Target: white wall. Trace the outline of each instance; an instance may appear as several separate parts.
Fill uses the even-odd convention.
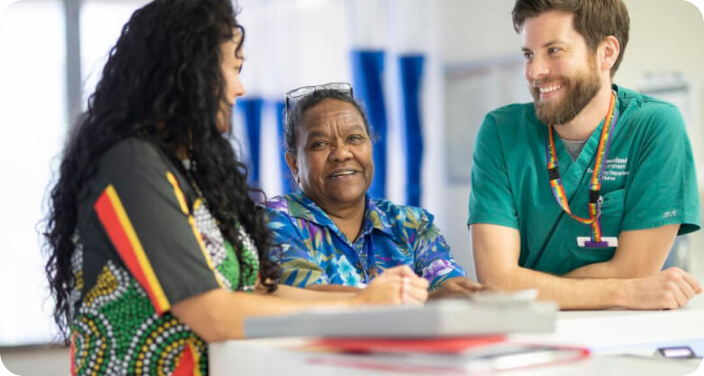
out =
[[[520,40],[516,35],[511,25],[510,13],[513,6],[513,0],[494,0],[490,1],[474,0],[447,0],[438,3],[432,24],[438,29],[434,43],[436,56],[443,62],[436,67],[441,71],[436,72],[442,88],[434,95],[436,99],[429,98],[429,107],[445,109],[443,69],[445,65],[476,61],[520,53]],[[455,185],[448,183],[446,175],[446,121],[444,111],[439,111],[434,119],[426,119],[427,159],[435,162],[432,174],[428,173],[429,165],[425,165],[423,186],[431,188],[424,190],[423,204],[427,209],[436,214],[436,220],[453,250],[453,254],[459,263],[466,268],[471,277],[475,277],[467,227],[469,185]],[[441,133],[436,137],[430,137],[430,133]],[[468,162],[467,168],[472,168]]]
[[[58,0],[37,0],[16,2],[0,13],[0,122],[2,129],[0,145],[0,160],[3,165],[0,189],[0,197],[4,198],[2,208],[3,214],[0,220],[0,295],[4,301],[0,308],[0,344],[40,343],[49,339],[53,327],[48,319],[51,305],[47,300],[46,281],[43,270],[45,261],[40,249],[38,225],[44,214],[45,189],[51,179],[50,166],[56,166],[56,160],[51,160],[60,150],[67,120],[66,107],[63,8]]]

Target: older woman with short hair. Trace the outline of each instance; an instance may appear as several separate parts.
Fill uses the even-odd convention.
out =
[[[481,287],[465,277],[465,272],[451,256],[449,247],[438,228],[433,224],[433,215],[422,208],[398,205],[384,199],[371,199],[367,193],[373,178],[372,138],[369,123],[363,110],[353,98],[351,85],[342,82],[323,85],[299,88],[288,93],[285,133],[286,148],[285,159],[300,190],[294,193],[274,198],[268,202],[269,227],[274,231],[276,243],[281,245],[281,283],[313,289],[333,291],[348,291],[366,287],[372,279],[386,269],[399,265],[407,265],[430,283],[431,297],[468,294]]]

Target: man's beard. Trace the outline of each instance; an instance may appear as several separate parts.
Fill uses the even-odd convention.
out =
[[[601,83],[595,67],[590,65],[590,69],[584,73],[578,73],[573,79],[563,78],[533,81],[530,91],[534,99],[534,104],[537,118],[544,123],[548,125],[559,125],[567,123],[574,119],[591,101],[601,89]],[[561,90],[566,91],[562,100],[556,103],[550,103],[541,101],[538,86],[551,82],[560,82],[564,86]]]

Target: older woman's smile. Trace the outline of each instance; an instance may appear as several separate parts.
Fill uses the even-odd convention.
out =
[[[348,180],[351,178],[359,177],[357,175],[361,172],[357,170],[347,169],[340,169],[342,170],[337,170],[328,175],[328,178],[334,180]]]

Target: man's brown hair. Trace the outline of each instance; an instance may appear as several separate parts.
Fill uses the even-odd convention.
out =
[[[622,0],[516,0],[512,13],[513,24],[516,32],[520,32],[526,19],[538,16],[543,13],[554,10],[569,12],[573,14],[573,21],[575,30],[582,35],[591,51],[595,51],[599,44],[608,36],[613,36],[618,40],[620,47],[620,52],[611,70],[611,77],[614,76],[622,60],[629,37],[630,20],[627,9]]]

